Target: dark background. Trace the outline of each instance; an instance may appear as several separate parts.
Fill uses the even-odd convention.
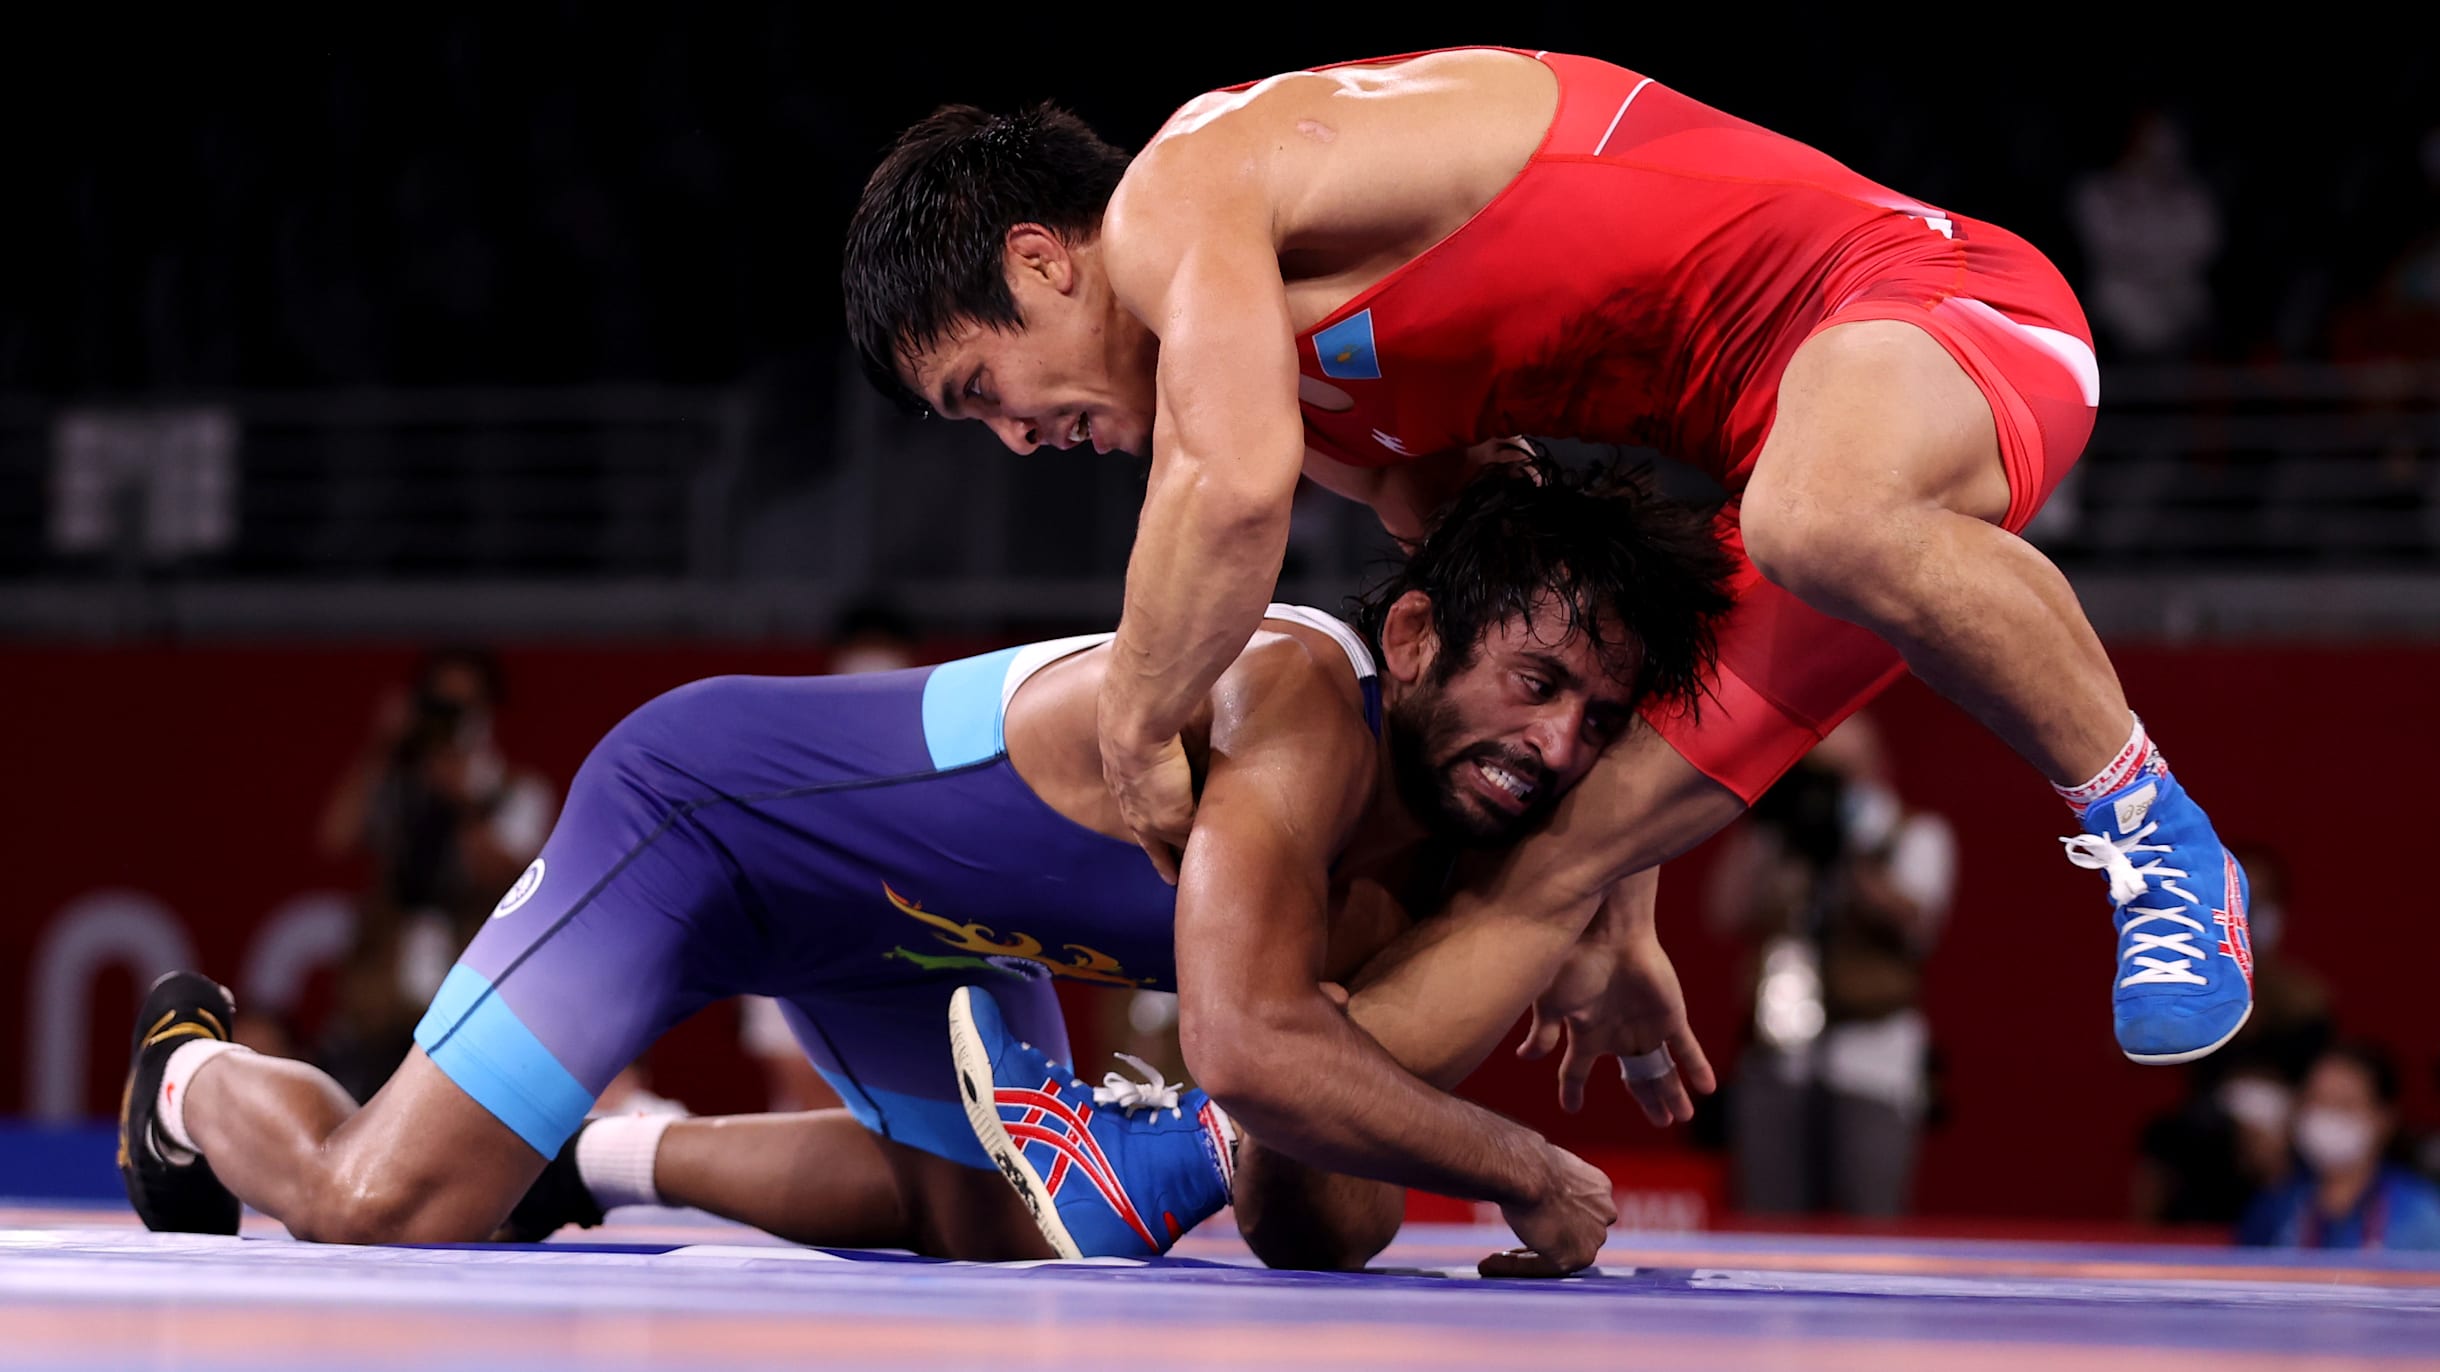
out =
[[[1605,57],[1819,147],[1907,194],[2019,230],[2077,274],[2065,189],[2076,173],[2111,161],[2135,111],[2164,106],[2186,121],[2196,162],[2222,197],[2228,245],[2217,265],[2223,357],[2320,355],[2331,309],[2357,293],[2434,212],[2417,148],[2440,119],[2440,57],[2404,20],[2270,28],[2233,21],[2157,26],[2088,14],[2017,27],[2001,10],[1905,21],[1832,8],[1772,17],[1723,8],[1689,19],[1607,5],[1514,5],[1468,20],[1217,9],[855,11],[737,2],[684,8],[548,5],[330,13],[79,8],[15,20],[6,45],[10,265],[0,317],[0,391],[54,395],[161,388],[697,383],[828,375],[839,332],[837,249],[856,191],[894,132],[944,102],[1060,101],[1130,148],[1195,92],[1300,66],[1463,42],[1561,48]]]

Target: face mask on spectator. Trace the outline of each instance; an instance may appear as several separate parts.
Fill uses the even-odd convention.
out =
[[[2377,1133],[2375,1121],[2357,1112],[2323,1107],[2310,1107],[2301,1112],[2296,1121],[2295,1142],[2298,1151],[2316,1171],[2340,1171],[2360,1165],[2373,1153]]]
[[[2218,1103],[2231,1118],[2248,1127],[2275,1136],[2285,1131],[2288,1123],[2291,1101],[2289,1091],[2278,1083],[2258,1077],[2236,1077],[2225,1083],[2218,1092]]]

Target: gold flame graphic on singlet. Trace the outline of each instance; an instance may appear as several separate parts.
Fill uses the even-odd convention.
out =
[[[1056,975],[1100,984],[1131,987],[1150,985],[1150,979],[1129,978],[1118,961],[1108,955],[1082,945],[1064,944],[1064,950],[1077,955],[1073,961],[1059,961],[1045,957],[1042,942],[1021,932],[1011,934],[1011,942],[996,942],[993,931],[977,923],[962,923],[925,911],[919,903],[909,900],[885,883],[884,891],[891,904],[902,913],[940,931],[934,935],[943,944],[969,953],[1012,957],[1037,963]]]

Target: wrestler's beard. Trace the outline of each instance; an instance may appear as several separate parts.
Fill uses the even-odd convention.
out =
[[[1546,769],[1532,752],[1487,741],[1468,743],[1455,708],[1437,688],[1418,688],[1390,709],[1388,737],[1394,781],[1405,805],[1435,838],[1473,848],[1498,848],[1510,845],[1546,820],[1557,799],[1557,787]],[[1499,766],[1533,784],[1533,799],[1517,815],[1494,809],[1478,797],[1466,777],[1482,761]]]

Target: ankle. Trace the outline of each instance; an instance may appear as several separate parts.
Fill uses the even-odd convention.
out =
[[[188,1163],[203,1153],[191,1134],[185,1115],[192,1098],[194,1079],[201,1069],[223,1054],[252,1052],[242,1045],[221,1040],[197,1038],[174,1049],[165,1065],[154,1112],[159,1136],[154,1143],[163,1160],[175,1164]]]
[[[662,1204],[656,1178],[657,1156],[664,1133],[676,1118],[665,1114],[603,1117],[587,1124],[577,1141],[576,1160],[579,1177],[596,1204],[604,1211],[623,1206]]]
[[[2093,803],[2147,775],[2164,775],[2168,767],[2149,736],[2140,718],[2130,713],[2132,731],[2125,745],[2096,773],[2076,785],[2053,784],[2054,791],[2079,814]]]

